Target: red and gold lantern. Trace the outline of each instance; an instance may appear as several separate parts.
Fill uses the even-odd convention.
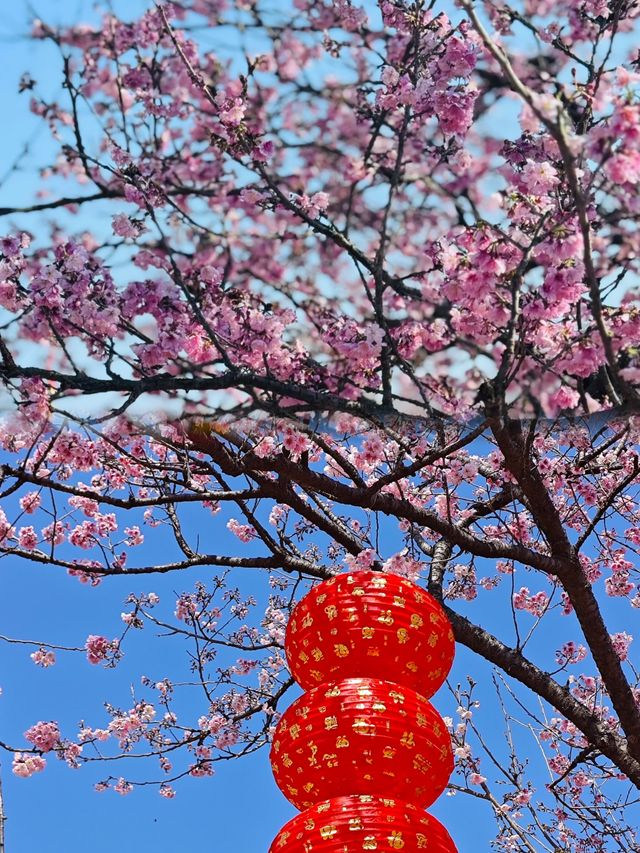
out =
[[[295,817],[285,825],[271,845],[269,853],[338,853],[373,850],[377,853],[391,853],[398,850],[411,853],[423,850],[429,853],[456,853],[456,848],[447,831],[441,823],[413,804],[387,798],[383,799],[361,795],[341,797],[320,802]]]
[[[454,640],[450,624],[443,609],[431,595],[413,583],[396,575],[361,570],[337,576],[313,588],[296,606],[289,622],[286,638],[286,651],[289,667],[294,678],[304,689],[350,677],[368,677],[394,681],[410,688],[428,698],[440,688],[451,667],[454,654]]]
[[[360,853],[369,849],[384,853],[402,849],[406,852],[456,853],[455,845],[442,825],[422,810],[442,794],[453,768],[452,742],[442,719],[427,699],[441,686],[451,666],[454,652],[453,634],[444,610],[432,597],[414,583],[394,575],[359,570],[334,577],[311,590],[295,608],[288,626],[285,644],[291,674],[308,692],[295,701],[277,724],[270,756],[277,784],[288,799],[303,812],[283,828],[271,846],[270,853]]]
[[[314,688],[294,702],[278,723],[272,744],[271,761],[276,782],[287,798],[299,809],[308,808],[319,800],[350,794],[365,794],[394,797],[427,807],[443,792],[453,768],[451,740],[441,717],[426,699],[413,691],[396,683],[374,679],[352,678]]]

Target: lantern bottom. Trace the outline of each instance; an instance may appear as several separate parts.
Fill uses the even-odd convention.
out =
[[[405,853],[457,853],[457,849],[447,831],[439,821],[415,805],[397,800],[379,798],[366,795],[338,797],[320,802],[295,817],[284,826],[272,843],[268,853],[361,853],[365,851],[384,853],[401,850]]]

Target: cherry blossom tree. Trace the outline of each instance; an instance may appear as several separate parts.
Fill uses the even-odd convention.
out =
[[[201,713],[190,719],[177,712],[178,682],[146,679],[138,701],[68,733],[53,721],[26,719],[23,743],[5,743],[18,777],[39,773],[54,754],[74,768],[99,756],[107,768],[97,787],[127,793],[136,779],[161,773],[160,794],[173,797],[183,776],[210,776],[216,762],[254,751],[267,743],[291,685],[282,647],[289,609],[310,583],[350,567],[368,567],[412,577],[444,603],[460,645],[478,667],[453,671],[450,725],[458,767],[450,791],[484,800],[496,819],[497,851],[640,851],[632,813],[640,786],[640,686],[630,647],[638,607],[640,378],[639,199],[640,167],[639,26],[637,0],[457,0],[379,0],[180,0],[153,5],[137,20],[120,20],[106,9],[100,26],[55,27],[35,20],[32,37],[56,44],[65,84],[57,101],[44,99],[38,81],[25,74],[21,87],[54,141],[57,155],[43,172],[40,199],[1,210],[6,226],[0,246],[0,374],[5,394],[0,551],[11,559],[54,566],[74,583],[127,585],[132,576],[171,573],[185,591],[170,603],[151,592],[131,597],[117,639],[92,634],[68,650],[37,641],[29,651],[36,667],[51,667],[59,654],[85,654],[89,664],[117,667],[131,637],[148,625],[191,644],[190,677],[200,685]],[[476,695],[478,672],[492,672],[506,732],[488,738]],[[248,571],[264,579],[264,601],[242,594],[237,578]],[[166,541],[166,563],[146,563],[143,541]],[[188,522],[196,512],[210,533],[197,538]],[[124,754],[131,771],[112,770],[108,760]],[[516,731],[525,727],[532,750],[523,755]],[[232,534],[237,548],[217,550]]]

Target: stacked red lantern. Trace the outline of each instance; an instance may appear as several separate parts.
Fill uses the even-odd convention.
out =
[[[287,798],[304,812],[288,823],[275,838],[269,853],[320,853],[353,853],[365,850],[446,853],[457,853],[445,828],[422,810],[442,794],[453,768],[451,742],[442,718],[427,699],[442,685],[453,661],[454,643],[450,624],[440,604],[417,585],[399,576],[366,571],[342,574],[316,586],[296,605],[287,629],[286,652],[292,675],[308,691],[295,701],[278,723],[270,756],[276,782]]]

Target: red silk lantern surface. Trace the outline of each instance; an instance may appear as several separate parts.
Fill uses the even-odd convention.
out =
[[[444,681],[452,665],[454,653],[454,638],[448,618],[436,600],[417,585],[396,575],[369,571],[357,571],[338,575],[312,589],[295,607],[288,625],[285,644],[288,663],[293,677],[305,689],[351,677],[365,677],[389,680],[409,687],[427,698],[437,691]]]
[[[418,853],[423,850],[429,853],[457,853],[456,848],[448,833],[440,822],[412,804],[390,799],[383,799],[366,796],[346,796],[321,802],[293,818],[280,832],[271,845],[269,853],[361,853],[368,850],[383,853],[401,850],[405,853]]]
[[[376,679],[350,678],[313,689],[296,700],[285,713],[277,725],[271,751],[271,762],[276,784],[295,807],[302,810],[322,800],[352,794],[362,794],[397,798],[424,807],[430,805],[444,790],[453,769],[451,740],[441,716],[423,696],[396,683]]]

